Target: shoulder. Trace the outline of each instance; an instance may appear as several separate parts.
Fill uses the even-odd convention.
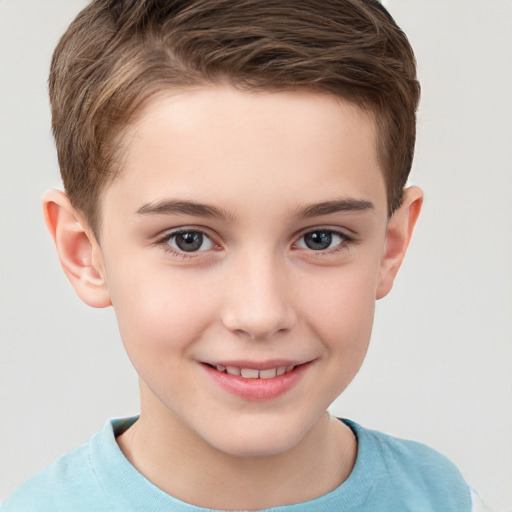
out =
[[[112,428],[113,424],[109,422],[103,430],[93,435],[90,440],[64,456],[28,480],[12,493],[0,507],[1,512],[50,512],[89,511],[93,510],[98,512],[115,510],[109,502],[109,496],[97,475],[98,471],[97,464],[94,460],[94,452],[100,448],[108,452],[111,444],[116,444]]]
[[[50,511],[71,510],[75,501],[88,495],[87,490],[95,485],[88,458],[88,445],[83,445],[68,454],[62,457],[20,486],[2,505],[1,512],[23,512],[38,511],[43,512]]]
[[[390,468],[402,467],[406,467],[415,474],[419,472],[428,474],[432,472],[437,474],[441,473],[450,475],[456,478],[460,477],[460,472],[452,462],[445,456],[434,449],[424,444],[415,441],[398,438],[378,431],[366,429],[357,426],[357,434],[359,438],[364,436],[376,452],[385,456],[385,461]]]
[[[353,430],[358,438],[359,446],[359,454],[362,460],[358,462],[372,472],[374,477],[376,472],[382,487],[389,494],[400,498],[405,508],[410,507],[410,510],[419,510],[472,511],[472,502],[470,489],[457,467],[447,458],[435,450],[421,443],[394,437],[377,431],[366,429],[352,422],[344,420]]]

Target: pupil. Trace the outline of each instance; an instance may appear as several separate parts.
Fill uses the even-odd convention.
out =
[[[196,232],[190,232],[186,233],[183,233],[176,235],[176,244],[180,250],[187,252],[191,252],[196,251],[201,248],[203,241],[203,234]]]
[[[322,250],[326,249],[331,245],[332,241],[332,234],[328,232],[323,231],[319,231],[306,234],[304,238],[305,243],[308,248],[314,250]]]

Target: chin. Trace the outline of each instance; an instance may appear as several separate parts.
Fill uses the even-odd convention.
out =
[[[311,422],[303,422],[291,419],[275,421],[264,418],[249,418],[247,422],[236,422],[238,425],[220,425],[220,429],[215,432],[211,432],[203,437],[213,448],[230,456],[240,458],[271,457],[283,454],[291,450],[303,440],[311,427]]]
[[[282,439],[280,435],[279,438],[267,439],[257,439],[247,440],[249,439],[226,440],[226,442],[219,442],[217,446],[218,450],[232,457],[239,458],[262,458],[279,456],[291,450],[301,440]]]

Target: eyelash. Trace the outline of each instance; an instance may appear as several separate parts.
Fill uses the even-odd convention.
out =
[[[209,251],[207,250],[186,252],[186,251],[177,250],[169,245],[169,242],[181,234],[188,234],[193,233],[201,235],[210,241],[214,247],[216,245],[205,231],[199,228],[180,228],[169,233],[157,240],[156,244],[161,246],[165,252],[179,258],[188,260],[197,257],[199,253]],[[338,236],[342,241],[331,249],[322,250],[306,249],[312,255],[316,257],[320,257],[334,254],[346,249],[351,244],[356,242],[352,237],[341,231],[330,228],[317,227],[303,232],[294,244],[294,248],[296,248],[297,243],[309,234],[321,232],[326,233],[332,236]]]
[[[215,247],[215,244],[204,230],[197,228],[180,228],[165,235],[161,238],[156,241],[156,244],[161,246],[165,252],[182,259],[187,260],[197,257],[197,253],[204,252],[207,251],[193,251],[189,252],[177,250],[169,245],[170,241],[175,238],[181,234],[185,234],[196,233],[201,235],[210,241]]]
[[[317,227],[313,229],[309,229],[301,234],[294,246],[295,246],[308,235],[315,233],[322,233],[338,237],[342,240],[338,244],[331,248],[322,250],[322,249],[315,250],[307,247],[309,255],[316,257],[321,257],[331,255],[347,249],[350,244],[354,242],[354,239],[343,232],[335,229],[329,228]]]

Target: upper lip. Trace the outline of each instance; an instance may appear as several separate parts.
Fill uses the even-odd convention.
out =
[[[302,360],[280,359],[272,359],[274,360],[260,361],[236,360],[225,360],[203,361],[203,363],[213,366],[233,367],[247,369],[264,370],[276,368],[280,367],[297,366],[311,361]]]

